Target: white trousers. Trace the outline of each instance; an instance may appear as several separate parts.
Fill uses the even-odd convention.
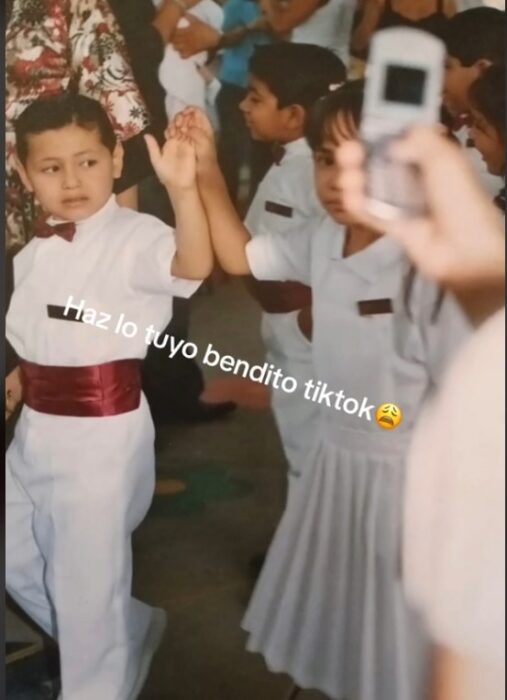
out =
[[[144,396],[138,410],[123,415],[101,418],[53,417],[24,407],[16,428],[15,436],[7,452],[6,467],[6,579],[8,592],[41,627],[58,641],[60,647],[62,700],[126,700],[136,679],[142,646],[151,620],[152,608],[131,597],[132,563],[131,534],[145,516],[154,493],[154,429]]]
[[[265,345],[267,361],[283,371],[284,375],[294,377],[298,383],[298,389],[293,393],[286,393],[280,389],[272,389],[272,408],[289,466],[289,482],[298,477],[304,469],[306,452],[311,443],[319,413],[314,404],[304,398],[304,386],[306,381],[314,378],[311,343],[302,333],[297,322],[298,310],[285,314],[274,314],[262,313],[261,334]]]

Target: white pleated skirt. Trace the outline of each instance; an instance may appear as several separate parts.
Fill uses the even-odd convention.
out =
[[[401,570],[401,528],[404,475],[404,450],[376,453],[375,442],[351,430],[332,439],[321,438],[307,456],[310,461],[295,489],[291,489],[288,502],[242,624],[248,634],[247,650],[261,653],[271,671],[287,673],[302,688],[319,690],[337,700],[422,700],[427,696],[428,641],[417,615],[408,608],[402,589]],[[353,432],[353,449],[336,446],[346,444]],[[363,451],[356,449],[362,442],[366,446]],[[388,435],[381,436],[385,445]]]

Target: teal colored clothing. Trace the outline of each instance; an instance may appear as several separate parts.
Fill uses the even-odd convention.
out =
[[[222,60],[218,76],[220,82],[232,84],[244,88],[248,86],[249,62],[256,45],[271,43],[273,39],[269,33],[260,31],[248,34],[242,42],[232,47],[225,49],[222,54]],[[223,7],[224,13],[224,19],[222,29],[224,33],[253,22],[261,16],[261,10],[256,0],[228,0]]]

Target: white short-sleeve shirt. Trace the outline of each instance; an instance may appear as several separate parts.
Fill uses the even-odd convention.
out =
[[[469,324],[458,305],[446,299],[436,320],[432,322],[431,313],[437,294],[434,286],[418,283],[414,290],[411,319],[403,313],[403,289],[409,265],[400,247],[388,237],[382,237],[363,250],[348,257],[342,257],[346,233],[344,227],[327,217],[308,222],[297,230],[254,237],[247,245],[246,252],[252,274],[260,280],[298,281],[311,286],[313,299],[312,312],[314,322],[312,345],[315,378],[360,400],[365,395],[375,406],[390,401],[402,407],[404,418],[395,435],[403,439],[411,432],[424,400],[449,360],[469,333]],[[378,442],[385,438],[374,422],[367,422],[326,409],[323,415],[331,433],[344,428],[373,431]],[[376,310],[362,314],[360,302],[372,302]]]
[[[56,235],[44,239],[35,237],[14,259],[15,287],[6,319],[7,337],[17,353],[23,359],[43,365],[66,366],[94,365],[120,359],[145,357],[148,347],[145,341],[145,328],[150,325],[162,332],[172,317],[172,300],[174,296],[190,297],[202,282],[176,278],[171,273],[171,265],[176,249],[174,231],[157,218],[119,207],[113,195],[102,209],[86,220],[78,223],[73,241],[69,242]],[[94,310],[80,316],[89,322],[71,320],[70,313],[62,319],[62,311],[67,305],[70,296],[75,307],[84,302],[84,308]],[[126,328],[130,334],[136,326],[137,332],[128,338],[119,330],[127,322],[132,324]]]
[[[298,228],[312,217],[324,217],[325,213],[317,197],[314,180],[314,168],[311,150],[304,138],[300,138],[286,145],[284,155],[279,165],[273,164],[260,184],[248,211],[244,222],[252,237],[268,233],[280,233]]]

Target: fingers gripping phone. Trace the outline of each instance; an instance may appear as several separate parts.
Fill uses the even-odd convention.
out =
[[[445,49],[443,42],[429,34],[420,30],[408,28],[384,29],[375,34],[372,40],[367,68],[365,94],[361,128],[361,134],[367,154],[367,206],[370,213],[380,218],[388,220],[421,216],[426,212],[424,193],[416,167],[397,162],[390,155],[391,144],[414,125],[436,125],[439,120],[443,84]]]

